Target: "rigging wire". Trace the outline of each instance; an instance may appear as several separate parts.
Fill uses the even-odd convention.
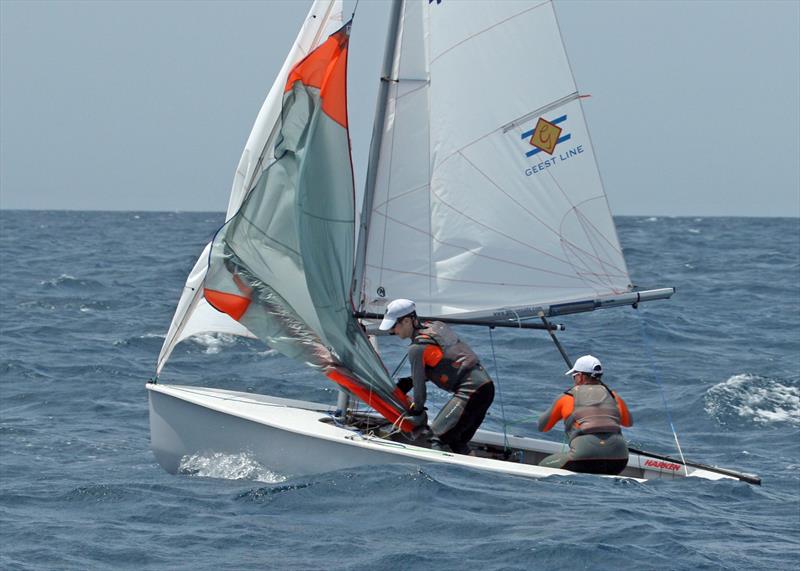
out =
[[[646,332],[644,316],[637,311],[638,320],[640,325],[640,330],[648,360],[650,364],[653,376],[659,388],[662,400],[667,417],[686,476],[689,477],[688,467],[681,448],[670,410],[668,405],[664,388],[658,373],[658,369],[655,365],[653,353],[649,338]]]
[[[507,432],[506,419],[504,409],[503,396],[500,383],[498,365],[496,357],[493,336],[494,327],[489,327],[489,331],[490,341],[495,372],[495,379],[497,386],[501,410],[504,444],[504,452],[508,452],[509,448]]]
[[[408,353],[406,353],[401,360],[391,375],[391,378],[394,379],[397,374],[406,361],[408,356]]]

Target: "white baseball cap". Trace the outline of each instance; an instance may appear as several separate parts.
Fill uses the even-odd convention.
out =
[[[406,299],[395,299],[389,303],[383,319],[379,327],[380,330],[385,331],[391,330],[397,321],[399,319],[416,311],[415,303],[413,301]]]
[[[595,357],[591,355],[586,355],[577,359],[571,369],[564,374],[567,375],[571,375],[578,372],[593,375],[602,375],[603,371],[601,362]]]

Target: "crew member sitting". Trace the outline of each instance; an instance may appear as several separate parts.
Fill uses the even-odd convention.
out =
[[[538,465],[585,473],[618,475],[627,465],[629,452],[620,426],[629,427],[633,425],[632,417],[624,401],[602,382],[603,367],[599,360],[593,356],[587,355],[579,358],[571,369],[564,374],[573,376],[574,386],[563,394],[538,420],[538,430],[548,432],[558,421],[563,420],[569,443],[569,451],[551,455],[543,459]]]

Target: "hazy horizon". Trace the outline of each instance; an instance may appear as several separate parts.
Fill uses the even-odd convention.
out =
[[[224,216],[226,210],[160,210],[146,209],[132,210],[110,209],[80,209],[58,208],[10,208],[0,207],[0,212],[50,212],[89,213],[152,214],[208,214]],[[755,219],[759,218],[772,219],[799,219],[800,215],[722,215],[712,214],[708,215],[686,214],[674,215],[642,213],[632,213],[620,214],[612,213],[613,218],[694,218],[698,219],[715,218],[740,218]]]

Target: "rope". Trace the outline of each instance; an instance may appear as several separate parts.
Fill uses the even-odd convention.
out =
[[[391,375],[391,378],[394,379],[397,374],[402,366],[403,366],[408,357],[408,353],[406,353],[401,360]]]
[[[400,431],[400,426],[403,420],[407,418],[408,418],[408,414],[404,413],[400,415],[399,415],[397,419],[392,423],[393,430],[389,435],[395,434],[395,433]]]
[[[644,318],[642,314],[637,312],[640,325],[640,329],[646,353],[651,366],[652,373],[659,388],[667,418],[682,462],[684,467],[685,475],[689,477],[688,469],[674,425],[670,409],[668,405],[664,388],[658,373],[658,369],[655,365],[653,354],[649,339],[646,332]]]
[[[493,327],[489,327],[489,331],[490,341],[495,372],[495,378],[497,385],[498,393],[501,409],[504,443],[504,451],[509,450],[506,423],[506,419],[504,409],[503,399],[499,376],[499,371],[495,351],[493,336]]]

